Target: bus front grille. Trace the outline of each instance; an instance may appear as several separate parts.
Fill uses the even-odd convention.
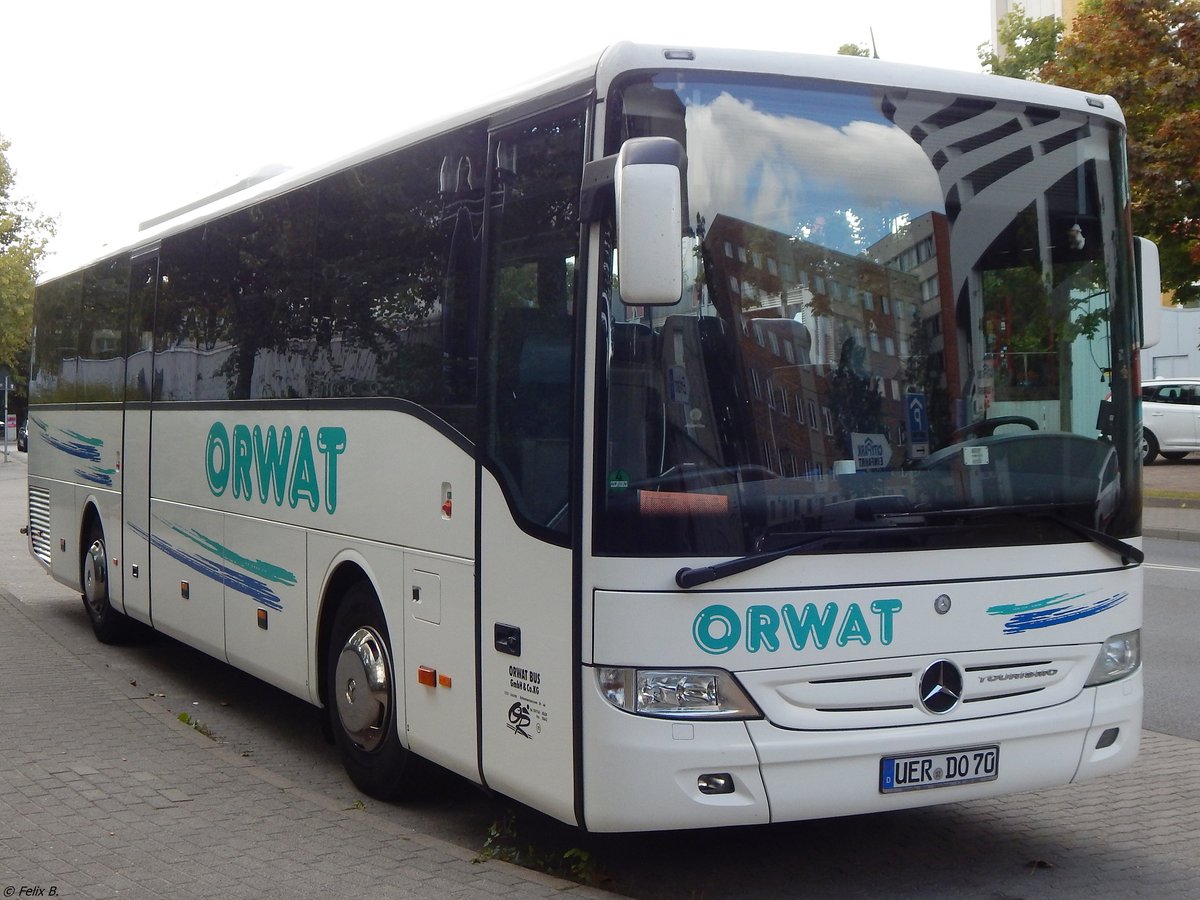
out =
[[[1080,693],[1099,649],[1094,645],[1071,645],[1048,648],[962,651],[930,656],[913,656],[736,673],[739,679],[770,721],[783,729],[828,730],[901,726],[1024,712],[1065,702]],[[922,695],[929,693],[926,674],[936,665],[952,672],[954,700],[945,708],[923,702]]]

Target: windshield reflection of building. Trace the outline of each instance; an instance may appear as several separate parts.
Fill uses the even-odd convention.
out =
[[[928,214],[874,245],[865,256],[851,256],[727,216],[717,215],[703,236],[703,251],[709,271],[706,282],[697,284],[677,313],[720,316],[739,344],[740,380],[745,386],[762,465],[786,477],[822,477],[854,457],[851,434],[882,436],[890,448],[889,468],[898,468],[914,454],[906,419],[912,393],[921,393],[924,409],[930,409],[929,394],[940,394],[936,406],[947,407],[947,364],[956,365],[956,342],[944,340],[947,332],[954,334],[952,308],[940,300],[950,294],[939,284],[949,273],[939,272],[937,259],[949,240],[944,217]]]

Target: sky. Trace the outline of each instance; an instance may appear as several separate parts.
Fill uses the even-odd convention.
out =
[[[654,0],[606,0],[597,4],[559,0],[322,0],[204,0],[6,0],[1,8],[5,86],[0,91],[0,133],[11,143],[7,157],[16,174],[15,192],[58,223],[44,272],[97,256],[105,243],[123,241],[142,222],[241,180],[270,164],[302,167],[459,111],[625,39],[674,46],[718,46],[832,54],[844,43],[874,43],[881,58],[978,73],[977,46],[990,39],[989,0],[701,0],[675,5]]]

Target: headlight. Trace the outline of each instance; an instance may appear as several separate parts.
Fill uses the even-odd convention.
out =
[[[761,714],[731,673],[717,669],[676,670],[599,667],[596,671],[599,688],[606,700],[618,708],[628,712],[650,716],[672,718],[719,718],[723,719],[760,718]]]
[[[1140,630],[1109,637],[1101,647],[1099,655],[1088,677],[1087,686],[1094,686],[1114,681],[1127,676],[1136,670],[1140,664]]]

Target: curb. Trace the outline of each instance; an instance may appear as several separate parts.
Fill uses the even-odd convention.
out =
[[[1143,507],[1183,509],[1194,509],[1200,512],[1200,500],[1182,497],[1170,496],[1143,496]]]
[[[1182,529],[1143,528],[1142,533],[1142,537],[1147,538],[1178,541],[1195,542],[1200,542],[1200,532]]]

